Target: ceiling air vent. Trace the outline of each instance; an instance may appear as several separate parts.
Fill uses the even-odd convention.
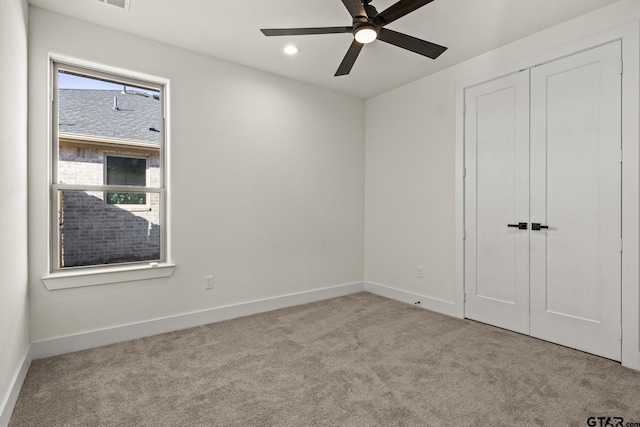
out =
[[[99,0],[97,1],[111,5],[116,6],[125,10],[129,10],[130,2],[130,0]]]

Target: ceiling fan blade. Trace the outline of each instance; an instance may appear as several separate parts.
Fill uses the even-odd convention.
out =
[[[379,31],[378,39],[385,42],[430,58],[435,59],[445,51],[447,50],[447,47],[442,46],[420,39],[384,28]]]
[[[336,72],[335,75],[336,76],[348,75],[350,72],[364,44],[359,43],[354,39],[346,54]]]
[[[353,31],[353,27],[320,27],[318,28],[299,28],[277,29],[261,29],[260,31],[266,36],[277,36],[300,35],[326,34],[339,33],[350,33]]]
[[[433,1],[434,0],[400,0],[373,18],[374,23],[380,26],[384,26],[404,16]]]
[[[367,15],[361,0],[341,0],[353,18],[360,17],[367,17]]]

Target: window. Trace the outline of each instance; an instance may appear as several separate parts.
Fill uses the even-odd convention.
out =
[[[146,186],[146,159],[140,158],[135,158],[111,156],[106,156],[106,183],[109,185],[123,185]],[[107,193],[106,200],[108,204],[128,204],[141,205],[146,204],[146,195],[126,192],[120,192],[118,193]]]
[[[146,264],[166,261],[165,235],[164,140],[164,87],[160,84],[56,62],[52,66],[54,74],[52,184],[52,271],[110,266],[124,264]]]

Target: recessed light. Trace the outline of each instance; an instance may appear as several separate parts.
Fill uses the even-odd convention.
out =
[[[292,45],[288,45],[284,47],[283,51],[288,55],[295,55],[299,53],[300,52],[300,48],[298,46]]]

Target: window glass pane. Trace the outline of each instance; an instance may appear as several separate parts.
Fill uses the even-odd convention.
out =
[[[146,186],[146,159],[107,156],[107,184],[112,185],[127,185]]]
[[[120,192],[108,192],[106,200],[108,204],[125,205],[141,205],[146,204],[146,194],[142,193]]]
[[[155,261],[160,259],[160,240],[161,230],[159,213],[160,193],[148,193],[132,192],[133,197],[143,198],[150,203],[143,208],[126,207],[105,203],[103,192],[94,192],[61,190],[59,194],[60,222],[60,267],[74,267],[146,261]]]
[[[129,154],[132,148],[136,153],[145,156],[159,153],[162,104],[159,91],[91,76],[82,75],[76,72],[61,70],[57,73],[58,83],[58,139],[59,145],[58,172],[58,183],[71,184],[105,185],[105,153],[120,154]]]
[[[164,212],[162,187],[164,182],[163,169],[163,120],[164,103],[162,87],[154,83],[141,81],[132,82],[128,77],[84,69],[70,65],[54,64],[54,75],[57,85],[54,114],[57,122],[52,171],[55,199],[52,205],[52,269],[157,261],[164,261],[165,248],[161,247],[164,225],[160,221]]]
[[[127,185],[146,186],[146,159],[107,156],[106,163],[107,163],[106,176],[107,184],[112,185]],[[112,204],[146,204],[146,198],[144,194],[140,194],[124,192],[107,193],[107,203]]]

